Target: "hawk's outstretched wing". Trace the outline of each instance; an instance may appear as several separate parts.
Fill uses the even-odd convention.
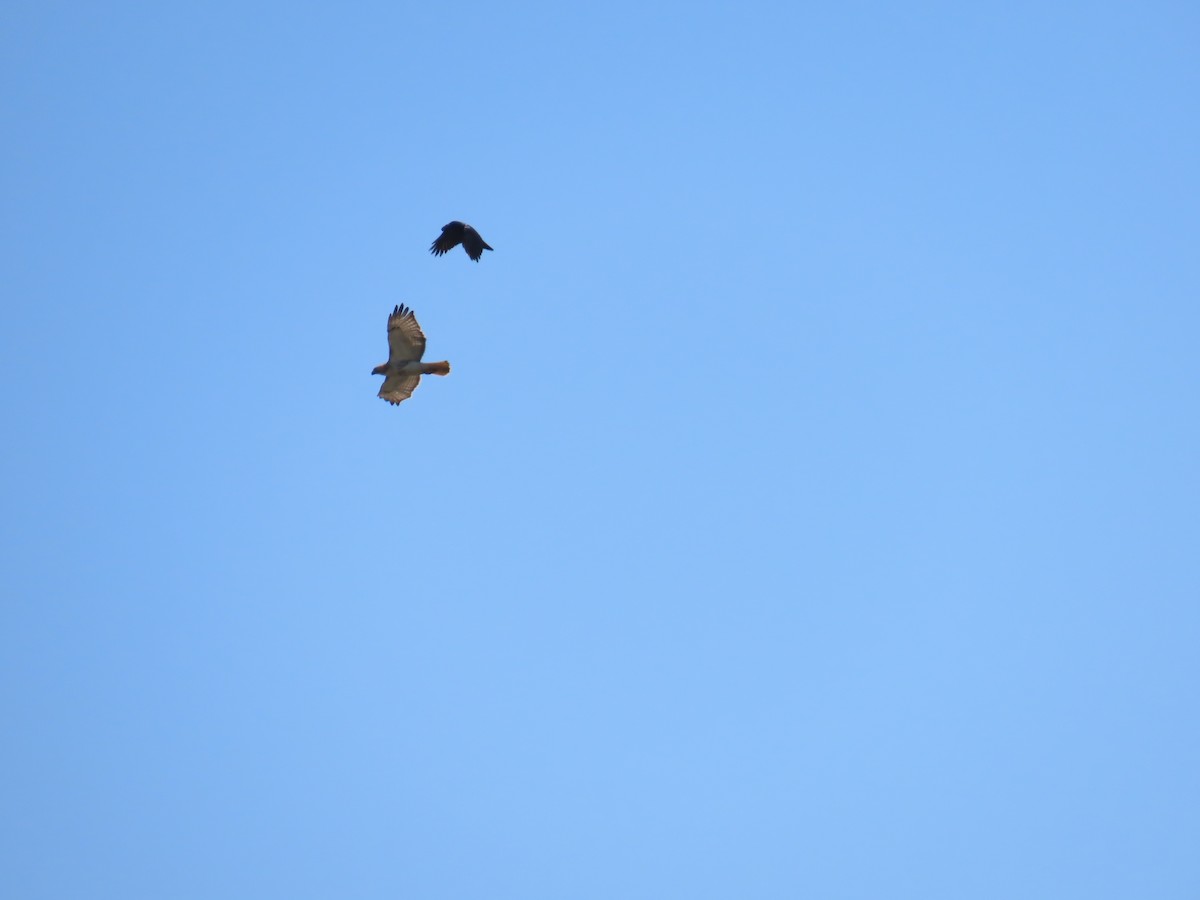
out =
[[[404,305],[397,305],[388,319],[389,367],[408,361],[419,361],[425,352],[426,339],[411,309]]]
[[[409,398],[417,387],[422,377],[418,374],[396,374],[387,376],[377,395],[391,404],[396,405]]]

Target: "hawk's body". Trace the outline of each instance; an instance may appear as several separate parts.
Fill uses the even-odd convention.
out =
[[[465,251],[472,260],[478,262],[484,250],[494,250],[491,246],[487,244],[473,227],[465,223],[455,220],[443,226],[441,235],[432,243],[430,250],[435,256],[442,256],[461,242]]]
[[[387,363],[377,366],[371,373],[384,375],[385,379],[377,395],[395,406],[410,397],[418,385],[422,374],[448,375],[450,371],[450,364],[446,361],[427,363],[420,362],[425,351],[426,339],[411,309],[403,305],[397,305],[388,319],[389,358]]]

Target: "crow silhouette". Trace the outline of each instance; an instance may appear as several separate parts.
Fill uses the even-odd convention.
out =
[[[474,261],[478,262],[484,250],[493,250],[472,226],[457,220],[449,223],[442,228],[442,232],[430,247],[430,252],[436,256],[442,256],[460,243],[469,257]]]

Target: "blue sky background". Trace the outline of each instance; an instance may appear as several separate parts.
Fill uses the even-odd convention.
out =
[[[1200,481],[1197,462],[1200,14],[1190,3],[702,3],[698,4],[62,3],[7,2],[3,18],[3,546],[0,636],[0,882],[17,898],[1195,898],[1200,890]],[[376,400],[388,312],[399,301],[414,306],[435,358],[454,365],[398,409]],[[479,264],[426,252],[441,224],[469,220],[496,249]]]

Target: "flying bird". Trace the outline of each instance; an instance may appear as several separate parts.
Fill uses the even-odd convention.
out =
[[[430,252],[436,256],[443,255],[461,243],[465,251],[472,260],[478,262],[484,250],[493,250],[471,225],[455,220],[442,227],[442,232],[430,247]]]
[[[417,387],[422,374],[449,375],[451,365],[446,361],[427,363],[420,362],[426,347],[426,339],[411,309],[403,305],[397,305],[388,319],[389,360],[372,370],[372,374],[384,375],[385,379],[378,393],[379,397],[396,406],[410,397]]]

